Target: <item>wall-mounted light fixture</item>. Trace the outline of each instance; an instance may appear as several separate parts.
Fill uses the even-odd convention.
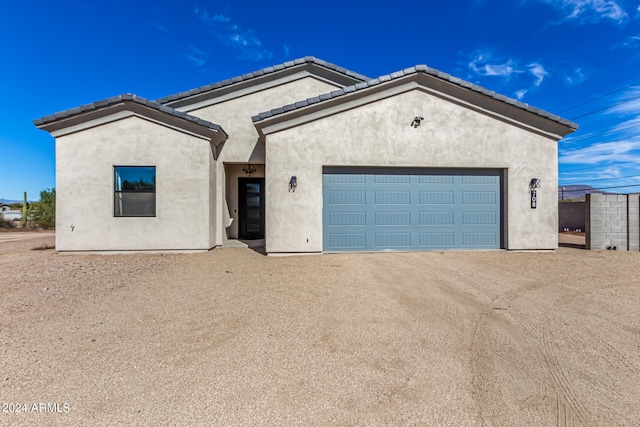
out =
[[[243,171],[250,176],[253,176],[251,175],[257,171],[256,167],[250,164],[247,164],[247,165],[243,167]]]
[[[297,187],[297,178],[296,176],[292,176],[290,179],[289,184],[289,192],[295,192],[295,191]]]
[[[537,188],[540,188],[541,184],[541,183],[540,179],[536,178],[532,178],[530,181],[529,185],[530,191],[530,205],[531,209],[536,209],[537,207]]]
[[[421,123],[422,120],[424,120],[424,118],[419,116],[415,116],[413,120],[410,125],[415,128],[419,127]]]

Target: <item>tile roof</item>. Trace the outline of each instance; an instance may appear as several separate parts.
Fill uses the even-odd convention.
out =
[[[289,61],[273,66],[268,67],[263,69],[224,80],[213,84],[207,85],[187,91],[161,98],[156,100],[157,103],[163,104],[175,101],[202,93],[225,87],[257,78],[261,76],[271,74],[283,70],[305,64],[315,64],[358,80],[365,81],[370,80],[370,78],[361,74],[355,72],[312,56],[306,56],[304,57]]]
[[[138,96],[133,94],[124,94],[100,101],[73,108],[34,120],[35,126],[41,126],[47,124],[66,118],[102,108],[127,101],[131,101],[168,114],[172,115],[217,131],[223,131],[220,125],[210,122],[155,102]]]
[[[427,66],[425,65],[417,65],[412,67],[389,74],[324,94],[262,113],[252,117],[253,122],[255,123],[268,118],[341,96],[367,88],[404,77],[405,76],[420,73],[424,73],[438,78],[479,93],[530,112],[574,129],[578,128],[577,124],[568,120],[558,116],[495,92]]]

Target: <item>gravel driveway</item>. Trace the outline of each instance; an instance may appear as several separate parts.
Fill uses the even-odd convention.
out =
[[[23,241],[0,243],[0,394],[0,425],[154,425],[455,425],[593,425],[640,425],[640,285],[640,253],[587,251],[564,247],[553,253],[471,252],[389,253],[268,258],[248,249],[218,249],[201,254],[61,255],[52,250],[30,250],[53,242],[52,235]]]

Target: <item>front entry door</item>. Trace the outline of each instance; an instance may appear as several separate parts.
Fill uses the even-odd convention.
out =
[[[239,238],[248,240],[264,238],[264,232],[265,224],[264,215],[265,211],[264,196],[264,178],[239,178]]]

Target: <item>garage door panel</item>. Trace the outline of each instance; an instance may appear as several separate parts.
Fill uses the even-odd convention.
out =
[[[497,212],[462,212],[462,225],[498,225],[497,216]]]
[[[390,248],[407,248],[407,249],[411,247],[411,233],[407,232],[401,233],[375,233],[375,247],[382,250]]]
[[[329,243],[331,247],[335,248],[335,250],[341,250],[366,249],[366,233],[333,233],[329,235]]]
[[[496,244],[496,237],[495,233],[467,233],[463,232],[462,235],[463,242],[463,246],[468,247],[476,247],[483,248],[488,246],[492,246]]]
[[[407,205],[411,204],[410,191],[394,191],[385,190],[381,191],[375,191],[375,204],[378,205]]]
[[[366,192],[363,190],[350,191],[346,190],[331,190],[329,196],[331,205],[362,205],[366,204]]]
[[[374,177],[375,184],[403,184],[410,183],[410,175],[392,175],[386,174],[382,175],[377,173]]]
[[[410,212],[375,212],[375,225],[378,226],[384,225],[389,226],[411,226],[411,216]]]
[[[422,226],[453,226],[455,216],[453,211],[443,211],[439,212],[427,211],[420,211],[419,214],[419,220],[418,224]]]
[[[462,204],[482,205],[480,204],[489,205],[495,205],[498,199],[499,199],[499,195],[494,191],[466,191],[462,193]]]
[[[454,232],[423,232],[419,234],[419,246],[422,248],[452,248],[454,245]]]
[[[329,224],[332,226],[339,226],[343,225],[350,226],[362,226],[366,225],[366,214],[363,210],[358,212],[331,212]]]
[[[348,169],[331,168],[323,173],[323,219],[324,251],[335,251],[428,250],[500,248],[501,171],[497,170],[451,170],[399,169]]]

